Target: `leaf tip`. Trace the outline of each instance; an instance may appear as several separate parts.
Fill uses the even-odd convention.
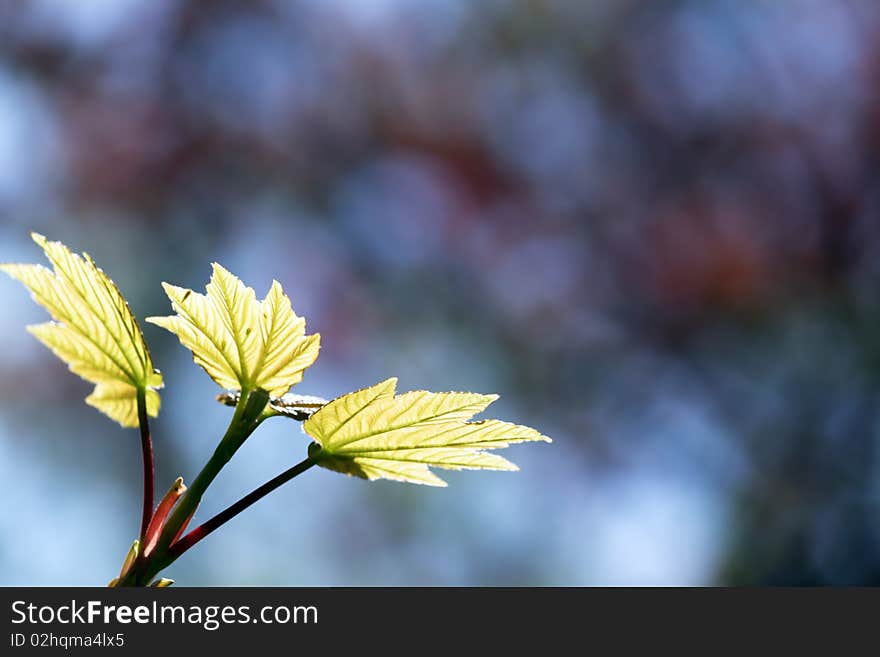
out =
[[[229,270],[224,267],[219,263],[215,261],[211,262],[212,272],[214,276],[224,276],[235,277]]]
[[[25,330],[32,335],[40,339],[42,333],[47,330],[48,327],[57,325],[57,322],[51,321],[34,324],[30,324],[25,326]]]
[[[536,430],[532,429],[532,430],[536,435],[536,437],[532,439],[534,442],[538,442],[553,443],[554,441],[550,437],[540,433]]]
[[[47,238],[43,235],[35,231],[30,232],[30,236],[34,242],[40,246],[41,248],[45,248],[47,242]]]
[[[162,287],[167,296],[173,301],[176,293],[177,294],[183,291],[185,289],[164,281],[160,282]]]
[[[151,316],[144,319],[145,323],[151,324],[167,330],[169,330],[169,321],[173,317],[163,316]]]

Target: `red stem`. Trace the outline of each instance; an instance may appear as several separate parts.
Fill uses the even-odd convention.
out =
[[[146,408],[145,390],[138,390],[137,397],[137,404],[143,462],[143,475],[144,483],[142,520],[140,534],[140,546],[144,545],[148,528],[152,518],[154,500],[155,470],[152,444]]]
[[[286,482],[312,467],[316,463],[310,457],[275,477],[228,507],[191,531],[171,546],[168,550],[168,556],[173,560],[177,558],[196,543],[271,492]]]

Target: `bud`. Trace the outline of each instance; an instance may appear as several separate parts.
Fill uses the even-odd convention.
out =
[[[187,488],[183,483],[183,477],[178,477],[160,502],[150,522],[145,535],[145,541],[144,556],[147,557],[152,551],[157,543],[169,514],[177,501]]]
[[[130,548],[126,556],[116,583],[125,578],[139,554],[140,541],[136,539]],[[115,585],[113,582],[110,583]]]

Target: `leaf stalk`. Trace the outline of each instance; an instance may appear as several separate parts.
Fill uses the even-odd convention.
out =
[[[175,537],[194,512],[206,490],[240,447],[258,425],[269,398],[265,391],[258,389],[253,391],[243,390],[232,418],[226,432],[210,458],[186,491],[180,498],[167,520],[155,545],[152,556],[142,571],[133,575],[135,585],[144,585],[173,560],[169,558],[168,552]]]
[[[146,390],[139,387],[136,398],[143,462],[143,495],[142,518],[140,533],[140,545],[144,544],[147,531],[152,518],[155,491],[155,468],[153,450],[146,405]]]

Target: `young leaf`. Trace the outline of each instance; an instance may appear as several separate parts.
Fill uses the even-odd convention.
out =
[[[305,337],[305,321],[293,312],[290,301],[277,281],[273,281],[270,289],[263,301],[257,301],[254,290],[246,286],[235,276],[218,264],[213,263],[213,273],[204,295],[191,290],[162,283],[176,316],[150,317],[146,321],[162,327],[177,335],[181,343],[192,351],[194,361],[201,366],[218,385],[233,390],[261,388],[273,396],[280,396],[302,379],[303,373],[317,358],[320,339],[318,333]]]
[[[513,443],[532,441],[552,442],[549,438],[528,427],[494,420],[469,421],[472,416],[484,410],[498,396],[456,392],[438,393],[415,391],[395,396],[396,378],[391,378],[374,386],[345,395],[329,402],[304,422],[303,429],[321,448],[309,450],[312,457],[323,467],[350,475],[372,480],[381,478],[444,487],[445,482],[430,471],[429,466],[450,469],[518,470],[517,466],[501,457],[483,450],[503,448]]]
[[[268,407],[263,413],[265,417],[280,416],[288,417],[298,421],[303,421],[323,406],[329,401],[321,397],[306,395],[295,395],[291,393],[287,393],[279,397],[270,397]],[[227,406],[236,406],[239,402],[241,393],[237,391],[226,391],[217,395],[216,400]]]
[[[162,387],[162,377],[154,368],[140,329],[128,305],[115,285],[86,253],[79,257],[60,242],[51,242],[41,235],[33,233],[32,238],[44,251],[55,271],[33,264],[2,264],[0,269],[23,284],[30,290],[33,299],[50,313],[54,321],[27,327],[29,331],[68,364],[70,370],[96,386],[93,392],[85,401],[126,427],[138,426],[137,395],[139,390],[144,391],[148,415],[157,416],[161,400],[156,390]]]

